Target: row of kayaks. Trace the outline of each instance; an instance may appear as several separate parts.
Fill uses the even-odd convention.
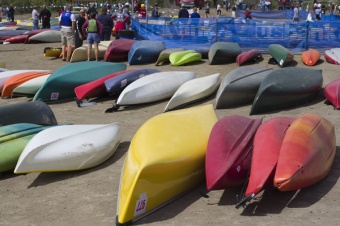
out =
[[[226,189],[249,181],[244,197],[237,205],[237,207],[244,205],[263,190],[274,187],[281,191],[290,191],[305,188],[322,180],[329,172],[335,156],[336,145],[334,125],[326,119],[316,114],[306,114],[296,118],[276,117],[263,122],[263,118],[254,119],[235,115],[218,118],[212,104],[163,113],[149,119],[136,131],[126,155],[121,174],[117,207],[117,225],[123,225],[137,220],[152,212],[206,181],[207,190]],[[114,154],[119,145],[121,134],[121,129],[119,123],[99,125],[52,125],[46,126],[28,123],[19,123],[0,127],[0,147],[2,159],[0,163],[1,169],[12,170],[16,173],[47,172],[79,170],[93,167],[102,163]]]
[[[54,29],[45,29],[33,30],[32,32],[31,28],[29,31],[25,30],[0,30],[0,40],[3,41],[3,44],[13,44],[22,43],[26,44],[37,43],[56,43],[61,42],[61,34],[60,30]]]
[[[108,95],[117,98],[115,103],[116,107],[123,105],[136,105],[170,99],[164,111],[174,110],[203,99],[217,92],[215,103],[215,109],[235,108],[244,105],[252,104],[251,114],[257,114],[299,106],[311,102],[319,95],[323,85],[322,71],[308,68],[296,67],[290,67],[274,70],[270,68],[252,67],[240,67],[230,72],[222,79],[219,73],[197,78],[195,72],[187,71],[160,71],[156,69],[148,68],[126,70],[126,65],[122,63],[94,62],[81,62],[65,65],[54,72],[33,70],[9,70],[0,73],[0,80],[5,85],[1,86],[3,99],[16,95],[22,95],[33,96],[33,100],[39,100],[49,103],[76,99],[78,104]],[[325,86],[324,92],[326,99],[338,109],[340,105],[338,94],[339,81],[336,80]]]

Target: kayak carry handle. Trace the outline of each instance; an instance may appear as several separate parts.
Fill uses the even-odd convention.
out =
[[[115,103],[112,108],[108,108],[105,112],[106,113],[110,113],[118,111],[118,110],[120,106],[121,105],[119,105]]]

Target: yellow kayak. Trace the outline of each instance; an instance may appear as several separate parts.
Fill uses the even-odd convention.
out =
[[[56,48],[50,47],[46,47],[44,50],[44,56],[47,57],[59,57],[62,52],[62,48]]]
[[[117,215],[117,225],[130,223],[139,219],[152,212],[178,197],[180,195],[204,182],[205,172],[205,158],[207,145],[210,133],[218,118],[213,108],[212,104],[198,107],[168,112],[155,116],[144,123],[137,131],[132,140],[123,166],[118,196]]]

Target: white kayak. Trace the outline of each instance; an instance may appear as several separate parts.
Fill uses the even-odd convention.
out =
[[[47,79],[51,74],[48,74],[46,75],[34,78],[20,85],[13,90],[12,96],[16,96],[31,95],[35,95],[36,92],[40,89]]]
[[[71,57],[70,62],[74,62],[87,61],[87,54],[88,46],[89,45],[85,44],[83,46],[76,48],[73,52]],[[105,54],[108,47],[102,45],[98,45],[98,57],[99,59],[103,59]],[[95,60],[95,55],[94,46],[92,46],[91,54],[90,56],[90,60]]]
[[[46,172],[68,171],[79,170],[90,168],[99,165],[112,156],[119,144],[121,137],[120,123],[111,123],[113,124],[85,125],[63,125],[49,128],[34,136],[29,142],[21,154],[13,173]]]
[[[172,97],[168,103],[164,110],[164,112],[172,110],[182,106],[202,99],[212,94],[216,91],[220,84],[220,73],[216,73],[218,74],[214,74],[204,77],[198,78],[188,81],[181,86],[180,86],[176,92]]]
[[[50,43],[54,43],[61,42],[61,31],[57,30],[49,29],[51,30],[46,30],[38,33],[30,37],[29,38],[29,42],[35,42]]]
[[[196,74],[195,72],[187,71],[170,71],[166,72],[153,73],[147,76],[141,78],[133,82],[124,89],[118,98],[116,104],[117,106],[122,105],[129,105],[146,103],[153,102],[169,98],[173,95],[180,86],[186,82],[195,78]]]
[[[51,72],[52,74],[52,71],[48,70],[6,70],[8,71],[4,71],[0,73],[0,91],[2,91],[2,89],[7,80],[11,77],[15,75],[23,73],[32,71],[43,72]]]

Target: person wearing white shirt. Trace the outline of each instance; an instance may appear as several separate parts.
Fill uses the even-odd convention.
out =
[[[39,11],[38,13],[37,9],[38,8],[36,4],[33,8],[32,13],[33,26],[32,30],[38,30],[39,28]]]

